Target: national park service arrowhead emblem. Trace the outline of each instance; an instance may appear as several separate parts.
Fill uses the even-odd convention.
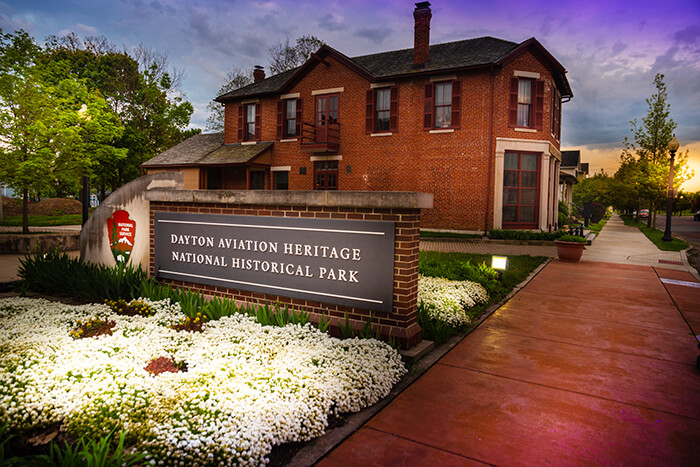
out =
[[[114,212],[112,216],[107,221],[107,225],[111,251],[118,265],[122,266],[128,263],[133,248],[135,236],[135,230],[136,224],[134,220],[129,219],[129,212],[122,210]]]

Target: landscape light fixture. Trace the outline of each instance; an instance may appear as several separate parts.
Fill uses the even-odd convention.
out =
[[[667,196],[666,221],[665,231],[661,241],[669,242],[672,241],[671,228],[671,219],[672,215],[674,191],[673,189],[674,167],[674,156],[680,145],[674,134],[674,137],[668,142],[668,148],[670,152],[670,159],[669,176]]]
[[[502,278],[503,271],[507,270],[508,266],[508,256],[492,256],[491,268],[497,271],[499,280]]]

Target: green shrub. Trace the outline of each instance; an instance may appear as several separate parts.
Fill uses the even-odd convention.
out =
[[[566,234],[561,236],[558,240],[561,241],[565,242],[569,242],[586,243],[587,241],[584,237],[575,235]]]
[[[560,211],[558,214],[558,224],[560,227],[566,224],[567,216],[567,215]]]
[[[81,259],[72,258],[56,249],[45,253],[38,250],[21,258],[18,272],[23,290],[31,290],[36,292],[62,296],[69,295],[96,301],[125,299],[129,300],[138,298],[142,284],[146,279],[146,273],[141,269],[129,265],[123,268],[106,266],[83,262]]]
[[[559,213],[563,213],[565,218],[569,216],[570,212],[568,205],[564,202],[560,200],[558,203],[558,211]]]
[[[563,231],[545,232],[537,232],[525,230],[515,230],[493,229],[488,232],[488,237],[492,239],[521,240],[540,240],[549,241],[556,240],[559,236],[563,235]]]

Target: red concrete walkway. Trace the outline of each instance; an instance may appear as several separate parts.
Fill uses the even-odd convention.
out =
[[[690,273],[642,266],[588,262],[570,264],[553,261],[535,279],[379,413],[318,464],[322,466],[520,464],[553,464],[698,465],[700,454],[700,372],[694,367],[699,350],[688,323],[700,334],[700,289]]]

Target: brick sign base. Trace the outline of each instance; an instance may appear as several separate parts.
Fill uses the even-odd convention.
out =
[[[254,292],[220,285],[198,284],[191,279],[187,281],[159,278],[164,282],[202,292],[206,296],[222,296],[241,302],[264,304],[277,302],[308,311],[313,322],[317,322],[324,316],[332,318],[331,334],[340,335],[338,324],[344,322],[346,313],[353,327],[360,330],[372,316],[372,327],[385,340],[395,340],[404,350],[412,347],[421,341],[421,330],[417,322],[417,298],[420,210],[432,207],[432,195],[423,193],[371,192],[324,192],[177,190],[156,190],[147,191],[146,197],[150,202],[150,236],[149,275],[158,277],[155,267],[155,213],[206,214],[206,219],[212,219],[211,215],[225,216],[254,216],[267,218],[328,219],[347,221],[381,221],[394,223],[393,301],[389,311],[380,311],[362,307],[328,303],[311,299],[289,297],[283,294]]]

